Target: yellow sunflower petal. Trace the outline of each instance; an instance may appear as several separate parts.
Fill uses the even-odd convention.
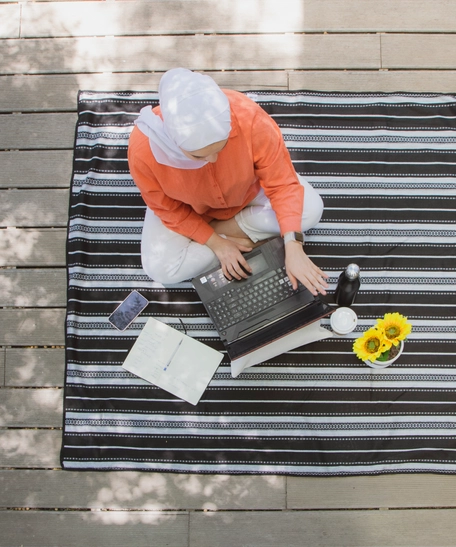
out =
[[[385,336],[389,343],[389,348],[392,345],[398,345],[399,341],[403,340],[410,334],[412,326],[407,320],[407,318],[396,312],[397,313],[386,313],[382,319],[377,320],[377,326],[384,330]]]
[[[382,352],[386,350],[383,330],[373,326],[354,342],[353,346],[353,350],[359,359],[364,360],[376,360]]]

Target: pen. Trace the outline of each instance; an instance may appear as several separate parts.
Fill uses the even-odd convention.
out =
[[[181,339],[173,352],[170,358],[165,366],[163,370],[166,371],[169,366],[174,358],[179,348],[183,341],[183,338],[181,338]]]

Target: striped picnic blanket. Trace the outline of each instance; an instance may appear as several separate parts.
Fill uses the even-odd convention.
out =
[[[456,95],[395,93],[248,92],[280,125],[297,172],[305,176],[322,196],[326,207],[321,222],[306,235],[306,251],[330,276],[329,304],[340,272],[350,261],[359,264],[363,281],[354,308],[360,320],[354,332],[301,347],[249,369],[233,380],[226,356],[197,407],[190,405],[123,370],[122,364],[148,317],[154,317],[221,351],[223,347],[190,282],[165,287],[149,279],[141,268],[140,243],[145,206],[129,174],[127,159],[128,137],[141,107],[157,102],[156,92],[80,92],[68,230],[68,296],[65,401],[65,418],[61,458],[64,469],[126,469],[205,473],[253,473],[323,475],[366,474],[393,472],[456,472],[456,251]],[[399,360],[387,369],[373,370],[357,359],[352,350],[353,341],[387,311],[403,313],[414,326]],[[123,334],[109,325],[108,316],[133,288],[139,290],[151,304]]]

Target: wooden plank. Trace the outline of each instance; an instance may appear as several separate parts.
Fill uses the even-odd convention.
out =
[[[0,467],[15,468],[46,468],[51,469],[60,467],[59,457],[62,437],[62,431],[58,429],[6,429],[0,431]]]
[[[0,112],[18,112],[67,110],[72,110],[76,111],[77,105],[77,94],[79,89],[86,86],[80,86],[78,75],[49,76],[31,75],[33,76],[21,75],[17,76],[5,76],[0,79]]]
[[[74,74],[52,75],[28,75],[6,76],[0,79],[0,112],[77,111],[77,96],[79,90],[120,91],[133,90],[156,90],[162,73],[126,73],[124,74]]]
[[[6,348],[0,348],[0,386],[4,387],[6,380]]]
[[[456,484],[456,475],[411,474],[396,474],[392,475],[341,477],[322,478],[308,477],[287,477],[287,508],[291,510],[318,509],[346,509],[405,508],[454,507]]]
[[[241,71],[206,72],[222,87],[241,90],[260,90],[264,89],[281,90],[288,90],[288,79],[290,90],[355,91],[379,91],[454,92],[456,88],[456,70],[321,70],[261,71],[249,70]],[[30,75],[0,77],[0,111],[9,112],[15,111],[26,112],[44,110],[62,111],[77,110],[77,89],[86,89],[98,91],[156,91],[162,73],[127,73],[119,74]],[[72,152],[64,151],[22,151],[18,152],[0,152],[0,171],[4,174],[0,180],[0,187],[57,186],[64,187],[68,186],[71,174]],[[43,161],[36,161],[37,156]]]
[[[30,267],[39,266],[63,266],[66,264],[65,257],[66,229],[6,229],[0,230],[0,266],[26,266]]]
[[[47,190],[43,189],[37,190],[30,189],[24,190],[8,189],[10,190],[0,190],[0,227],[6,227],[10,226],[19,227],[49,227],[66,226],[68,219],[69,191],[66,189],[52,189]]]
[[[19,507],[42,508],[49,507],[72,508],[85,507],[93,509],[138,509],[161,510],[177,509],[236,510],[242,509],[251,510],[284,509],[285,477],[202,475],[189,475],[131,472],[94,472],[87,474],[69,471],[61,472],[30,470],[0,472],[1,507]],[[306,509],[352,509],[453,507],[456,477],[446,475],[397,474],[380,477],[333,477],[329,478],[299,477],[287,477],[287,510]],[[188,489],[189,484],[194,484],[194,488]]]
[[[78,90],[121,91],[133,90],[138,91],[157,91],[162,73],[151,73],[86,74],[58,75],[31,75],[5,76],[0,79],[0,112],[71,111],[76,111]],[[207,72],[223,87],[241,90],[258,89],[288,89],[288,75],[286,71],[262,71],[250,70],[239,72],[228,71],[220,72]]]
[[[265,71],[249,70],[236,72],[230,71],[213,72],[209,71],[201,71],[212,77],[221,88],[235,89],[240,91],[253,90],[288,90],[288,71]]]
[[[77,118],[75,113],[48,113],[46,114],[16,114],[4,115],[2,118],[2,130],[0,133],[0,148],[4,150],[37,149],[73,149],[74,141],[75,126]]]
[[[437,510],[349,511],[253,512],[232,512],[228,514],[223,512],[195,512],[190,515],[190,536],[189,547],[212,547],[217,537],[217,547],[232,547],[234,533],[237,538],[242,538],[242,545],[250,547],[275,547],[282,545],[289,547],[313,547],[317,546],[334,547],[372,547],[377,546],[400,547],[419,546],[434,547],[453,546],[456,531],[456,521],[453,508]]]
[[[64,383],[65,357],[65,349],[21,348],[5,348],[4,353],[5,364],[4,365],[4,385],[11,387],[62,387]]]
[[[289,82],[290,90],[350,91],[355,92],[393,92],[402,91],[417,92],[454,93],[456,89],[456,71],[452,70],[443,71],[433,70],[396,70],[392,71],[382,70],[378,71],[289,71]]]
[[[20,4],[7,4],[0,6],[0,39],[9,38],[19,38],[20,34]]]
[[[53,151],[41,150],[39,151],[22,151],[0,152],[0,171],[2,175],[0,179],[0,188],[7,188],[60,187],[68,188],[71,180],[73,154],[72,150],[63,150]]]
[[[285,509],[285,477],[172,474],[174,473],[147,473],[128,471],[106,473],[102,472],[81,473],[76,471],[21,470],[0,470],[0,506],[4,508],[26,507],[33,508],[41,508],[54,507],[74,509],[80,508],[120,510],[124,509],[135,510],[253,510],[274,509],[281,510]]]
[[[304,22],[309,31],[350,32],[454,32],[454,22],[456,18],[456,4],[451,0],[434,0],[431,11],[425,0],[366,0],[316,0],[306,0],[304,6]]]
[[[61,346],[65,344],[64,331],[65,310],[59,309],[46,308],[41,310],[37,309],[0,309],[0,345],[17,346]]]
[[[15,389],[17,388],[4,388],[0,390],[0,408],[3,410],[0,413],[0,427],[29,427],[51,428],[55,427],[59,428],[62,426],[63,394],[62,389],[50,388],[45,389],[41,388]]]
[[[6,269],[0,270],[0,306],[7,307],[64,307],[66,303],[66,269],[63,268],[59,269]]]
[[[279,10],[276,0],[261,0],[254,2],[239,0],[220,2],[216,0],[197,1],[179,0],[143,2],[119,1],[115,2],[27,3],[23,6],[21,33],[22,37],[46,37],[127,35],[222,33],[244,33],[339,32],[453,32],[456,15],[456,4],[450,0],[433,0],[433,9],[429,11],[429,4],[423,0],[341,0],[281,0]]]
[[[454,69],[456,62],[456,34],[409,35],[405,34],[381,35],[382,51],[382,68],[391,69]]]
[[[258,70],[313,69],[317,68],[326,69],[367,69],[380,68],[380,36],[373,34],[350,35],[323,34],[319,35],[285,34],[269,34],[265,35],[238,35],[234,36],[220,35],[126,37],[100,37],[49,39],[11,40],[0,42],[0,53],[3,57],[3,74],[19,74],[93,72],[122,72],[163,71],[178,66],[184,66],[197,70],[248,70],[254,67]]]
[[[135,512],[122,512],[58,511],[1,511],[0,516],[0,527],[2,531],[0,538],[0,547],[20,546],[25,547],[39,547],[60,546],[70,547],[93,546],[105,546],[118,547],[129,545],[136,547],[188,547],[188,513],[154,512],[145,511]]]

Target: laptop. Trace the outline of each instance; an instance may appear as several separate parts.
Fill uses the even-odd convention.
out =
[[[331,314],[334,310],[300,283],[297,290],[293,289],[285,270],[285,253],[283,239],[277,236],[244,255],[252,270],[252,274],[247,279],[230,281],[225,277],[221,268],[214,268],[194,278],[192,282],[216,329],[226,349],[228,355],[232,361],[236,360]]]

